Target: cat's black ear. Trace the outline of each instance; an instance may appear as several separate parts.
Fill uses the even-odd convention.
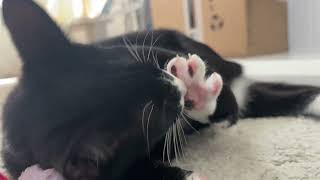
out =
[[[56,24],[46,13],[46,12],[31,0],[3,0],[3,13],[4,21],[7,26],[10,33],[13,41],[21,57],[25,64],[39,62],[43,62],[47,59],[52,59],[52,56],[57,58],[57,55],[62,54],[71,47],[71,44],[64,35],[64,34],[61,30]]]

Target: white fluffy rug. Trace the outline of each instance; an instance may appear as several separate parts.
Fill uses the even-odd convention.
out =
[[[278,118],[262,119],[248,119],[242,120],[235,126],[227,129],[220,126],[214,126],[190,137],[189,142],[186,148],[186,154],[185,159],[175,163],[175,164],[186,169],[194,170],[201,174],[206,176],[209,180],[284,180],[288,179],[297,180],[320,180],[320,122],[310,119],[301,118],[279,117]]]

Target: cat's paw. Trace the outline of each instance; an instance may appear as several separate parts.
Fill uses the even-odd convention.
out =
[[[200,175],[196,173],[194,173],[190,174],[187,178],[186,176],[186,180],[207,180],[205,177]]]
[[[45,170],[41,169],[38,165],[34,165],[32,166],[27,168],[21,175],[18,179],[19,180],[64,180],[64,179],[61,174],[57,172],[57,171],[53,169],[49,169]]]
[[[223,83],[221,76],[217,73],[212,73],[207,79],[205,75],[206,73],[206,66],[203,60],[199,56],[194,54],[195,55],[191,55],[187,58],[177,56],[169,61],[166,67],[166,69],[169,73],[178,78],[184,82],[187,88],[187,92],[185,98],[185,112],[193,119],[205,123],[209,122],[209,116],[215,112],[217,99],[222,89]]]

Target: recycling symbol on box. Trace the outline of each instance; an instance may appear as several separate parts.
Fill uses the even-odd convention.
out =
[[[223,28],[224,24],[224,21],[222,17],[217,14],[213,14],[215,15],[211,16],[211,22],[210,27],[212,31],[217,31]]]

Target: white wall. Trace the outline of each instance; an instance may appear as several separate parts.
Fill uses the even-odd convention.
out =
[[[12,43],[6,28],[5,27],[1,16],[0,19],[0,78],[7,77],[16,76],[18,73],[20,69],[20,62],[19,57]],[[1,10],[0,13],[1,14],[2,14]]]
[[[289,45],[290,53],[299,54],[320,54],[320,0],[288,0],[289,26]]]

